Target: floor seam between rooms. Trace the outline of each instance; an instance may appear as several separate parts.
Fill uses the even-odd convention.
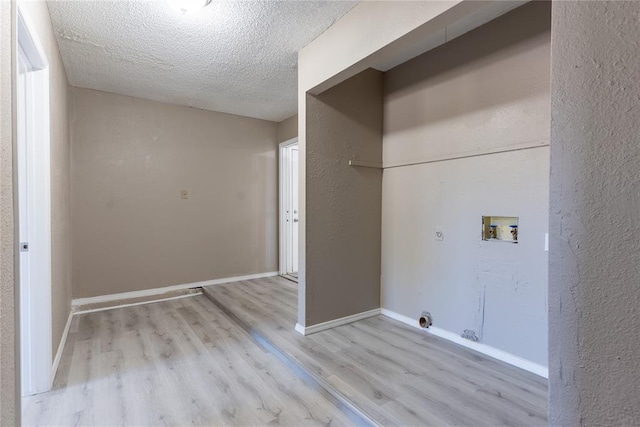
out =
[[[351,420],[358,425],[375,426],[379,425],[362,410],[339,391],[333,387],[320,377],[301,364],[272,342],[260,331],[253,327],[248,323],[240,318],[205,289],[203,293],[207,298],[229,318],[247,332],[256,343],[278,358],[284,364],[297,376],[306,383],[318,391],[328,400],[344,413]]]

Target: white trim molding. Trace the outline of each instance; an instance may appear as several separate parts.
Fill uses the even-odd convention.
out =
[[[485,355],[538,375],[544,378],[548,378],[548,368],[544,366],[504,351],[488,345],[468,340],[452,332],[436,327],[422,328],[419,326],[418,319],[413,319],[407,316],[382,308],[380,313],[385,316],[421,330],[425,332],[444,339],[476,351]]]
[[[71,309],[60,341],[58,347],[53,363],[51,371],[51,385],[52,387],[54,382],[57,371],[66,343],[72,320],[74,313],[75,312]]]
[[[294,330],[303,335],[308,335],[325,330],[351,323],[368,318],[376,316],[381,314],[381,308],[377,308],[371,310],[340,318],[309,326],[303,326],[297,323]]]
[[[256,274],[215,279],[205,281],[182,284],[143,290],[112,294],[93,297],[73,299],[72,306],[75,308],[86,305],[116,301],[160,295],[170,292],[188,289],[215,285],[262,278],[278,276],[279,272],[265,272]]]
[[[52,337],[51,202],[50,87],[48,60],[38,37],[37,27],[19,2],[17,9],[16,32],[17,40],[14,70],[17,90],[14,101],[21,107],[16,109],[16,118],[18,126],[14,143],[14,188],[16,215],[15,221],[16,239],[14,248],[16,256],[16,274],[20,305],[19,309],[20,337],[19,343],[21,368],[20,375],[22,396],[27,396],[49,391],[52,383],[53,342]]]

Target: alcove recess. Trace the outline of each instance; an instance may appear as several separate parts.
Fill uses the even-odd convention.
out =
[[[487,241],[498,242],[518,243],[518,217],[508,216],[498,216],[488,215],[482,217],[482,239]]]

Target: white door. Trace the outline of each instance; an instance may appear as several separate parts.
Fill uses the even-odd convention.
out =
[[[18,12],[18,63],[16,103],[16,114],[17,132],[16,138],[17,174],[18,239],[15,250],[19,265],[20,335],[21,387],[23,396],[44,392],[50,390],[52,379],[51,263],[50,157],[49,122],[49,73],[46,58],[20,7]]]
[[[299,181],[298,177],[299,157],[297,138],[295,138],[280,144],[280,274],[290,276],[297,277],[298,269],[298,250],[299,246],[298,241],[299,219],[298,197]]]
[[[18,181],[18,210],[20,214],[19,227],[19,251],[20,302],[21,323],[20,327],[21,337],[21,364],[22,368],[21,383],[21,388],[26,396],[33,388],[31,383],[34,376],[31,371],[33,366],[31,359],[32,352],[30,334],[31,328],[30,321],[31,317],[29,296],[30,280],[29,256],[28,247],[24,247],[29,240],[29,221],[28,194],[29,190],[28,179],[27,145],[29,141],[27,122],[27,104],[28,96],[27,91],[28,87],[27,82],[29,69],[23,52],[20,48],[18,61],[19,65],[17,103],[17,157],[18,165],[17,169]]]
[[[298,230],[299,226],[298,211],[298,146],[296,145],[291,147],[290,152],[290,162],[291,166],[290,171],[291,181],[291,189],[290,193],[291,197],[291,213],[292,211],[291,231],[290,235],[291,239],[289,246],[290,258],[291,256],[290,267],[291,271],[287,272],[297,275],[298,269]]]

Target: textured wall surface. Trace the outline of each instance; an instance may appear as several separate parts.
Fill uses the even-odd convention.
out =
[[[549,148],[544,146],[528,150],[386,169],[383,176],[382,307],[412,318],[427,310],[434,316],[434,326],[459,334],[468,329],[474,331],[481,342],[543,365],[547,366],[547,254],[544,250],[545,234],[548,230]],[[541,2],[528,4],[436,49],[391,70],[385,74],[384,165],[508,148],[531,142],[549,142],[550,116],[550,4]],[[482,215],[519,216],[519,241],[518,245],[481,241]],[[444,227],[445,241],[434,240],[435,226]]]
[[[448,33],[455,37],[518,5],[520,2],[496,1],[451,0],[447,1],[414,2],[408,1],[380,2],[361,2],[338,21],[298,53],[298,78],[299,154],[301,159],[307,159],[307,109],[308,94],[317,95],[341,82],[368,69],[387,70],[449,40]],[[306,225],[307,203],[306,198],[307,160],[300,162],[300,174],[299,213],[300,225],[299,242],[301,249],[307,246]],[[298,323],[305,325],[306,299],[306,255],[303,251],[299,257]]]
[[[52,255],[52,358],[56,355],[71,308],[71,228],[70,173],[70,142],[68,109],[68,86],[64,67],[59,52],[56,38],[52,28],[46,1],[29,1],[22,3],[25,11],[33,24],[49,62],[50,78],[50,106],[51,174]]]
[[[437,5],[435,2],[367,2],[362,2],[298,53],[298,130],[300,163],[299,168],[299,226],[299,248],[307,248],[307,193],[307,122],[309,118],[307,114],[308,91],[316,86],[331,80],[342,81],[359,72],[350,69],[355,65],[374,52],[388,45],[448,8],[446,4]],[[298,324],[305,326],[307,314],[306,252],[301,250],[299,257],[298,310]]]
[[[381,300],[382,307],[415,319],[426,309],[434,316],[434,326],[460,335],[465,330],[473,330],[480,342],[542,365],[547,366],[547,252],[543,251],[548,219],[548,147],[536,149],[385,170],[383,182],[382,251],[382,277]],[[481,241],[481,220],[483,215],[519,215],[520,228],[518,244]],[[434,229],[442,226],[445,236],[443,241],[434,240]]]
[[[276,123],[178,106],[90,90],[72,88],[72,105],[73,279],[73,297],[86,297],[188,283],[219,278],[276,271],[278,267],[277,238],[277,160]],[[181,199],[182,189],[189,190],[189,199]]]
[[[19,358],[16,352],[18,342],[15,319],[16,296],[14,282],[14,256],[13,171],[12,164],[13,146],[12,83],[12,43],[16,40],[12,35],[12,23],[15,12],[14,3],[3,0],[0,4],[0,425],[5,426],[20,425],[19,373]]]
[[[298,136],[298,115],[295,115],[279,123],[277,127],[277,139],[278,143],[287,141]]]
[[[377,308],[380,301],[380,240],[382,171],[378,169],[353,167],[348,165],[348,160],[353,159],[380,163],[382,158],[382,91],[383,73],[370,69],[317,96],[308,95],[306,106],[307,139],[306,156],[306,311],[305,326],[311,325]]]
[[[296,67],[297,51],[314,39],[357,3],[350,1],[215,1],[197,13],[184,15],[173,9],[169,1],[137,1],[53,1],[49,5],[71,85],[183,105],[276,121],[280,121],[296,113]]]
[[[479,28],[387,72],[385,80],[385,119],[384,162],[386,166],[405,162],[479,152],[541,141],[549,142],[550,28],[550,3],[536,2],[521,7]]]
[[[640,425],[640,411],[638,387],[640,379],[640,341],[638,337],[640,313],[640,127],[638,71],[640,67],[638,52],[640,36],[640,4],[636,2],[560,2],[553,2],[552,47],[552,118],[551,151],[549,327],[550,331],[550,424],[570,426]]]

